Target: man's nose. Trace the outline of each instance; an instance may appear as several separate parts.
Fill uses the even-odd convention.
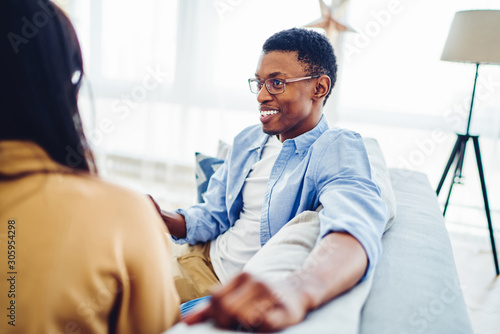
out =
[[[262,102],[268,101],[273,99],[272,94],[269,93],[267,89],[266,85],[263,85],[261,89],[257,95],[257,99],[259,103],[264,103]]]

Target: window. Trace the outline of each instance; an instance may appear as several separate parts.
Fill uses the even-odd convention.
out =
[[[229,142],[239,131],[248,125],[258,123],[257,102],[247,87],[247,78],[253,77],[263,41],[279,30],[307,24],[321,16],[317,0],[214,0],[145,0],[140,2],[130,0],[70,1],[68,8],[82,45],[87,78],[80,95],[81,111],[92,146],[97,153],[103,174],[112,169],[111,155],[132,158],[138,162],[158,161],[174,166],[193,166],[195,150],[214,155],[219,138]],[[332,97],[324,110],[332,126],[340,121],[360,122],[418,129],[441,129],[446,132],[462,131],[465,126],[475,66],[439,61],[454,13],[458,10],[480,8],[500,8],[500,2],[493,0],[419,0],[351,0],[347,20],[359,32],[343,34],[343,49],[336,49],[340,67],[339,78]],[[472,130],[496,137],[500,131],[500,87],[500,66],[481,66],[479,83],[483,85],[482,97],[476,102]],[[151,173],[142,171],[143,178]]]

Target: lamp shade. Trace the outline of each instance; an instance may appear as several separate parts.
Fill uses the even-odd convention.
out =
[[[456,13],[440,60],[463,62],[479,63],[500,64],[500,10],[469,10],[467,11],[460,11]]]

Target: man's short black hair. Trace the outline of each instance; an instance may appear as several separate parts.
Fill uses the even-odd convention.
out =
[[[294,28],[278,32],[267,39],[263,46],[262,50],[265,54],[272,51],[293,52],[298,52],[298,60],[305,65],[309,75],[325,74],[329,76],[331,80],[331,86],[330,91],[325,98],[325,103],[330,95],[336,80],[337,68],[336,59],[333,48],[327,38],[323,35],[317,32],[310,30],[298,28]]]

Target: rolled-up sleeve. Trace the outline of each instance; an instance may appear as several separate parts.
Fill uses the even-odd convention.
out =
[[[320,232],[319,239],[332,232],[344,232],[348,233],[358,240],[365,250],[369,265],[364,277],[371,272],[378,262],[382,251],[381,238],[389,215],[387,206],[381,197],[380,189],[374,180],[366,150],[362,139],[358,134],[351,132],[345,132],[330,140],[324,147],[320,159],[316,161],[315,177],[316,185],[319,192],[319,201],[325,208],[319,213],[320,223]]]

